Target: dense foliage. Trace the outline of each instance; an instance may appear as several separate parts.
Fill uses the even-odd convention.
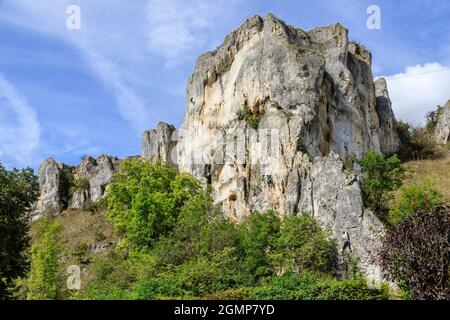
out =
[[[50,217],[46,217],[37,223],[35,227],[37,233],[35,238],[40,239],[34,243],[31,248],[31,267],[27,286],[28,294],[27,298],[30,300],[51,300],[57,298],[58,288],[58,256],[60,249],[58,243],[58,236],[62,226]]]
[[[400,159],[404,161],[413,160],[423,160],[427,159],[429,160],[442,158],[445,154],[443,149],[435,142],[432,131],[434,131],[435,123],[431,122],[427,125],[427,128],[415,127],[407,123],[399,121],[397,124],[397,132],[401,142],[399,154]]]
[[[109,190],[108,202],[111,210],[110,217],[127,241],[107,256],[96,260],[91,268],[95,276],[86,291],[78,293],[77,299],[152,299],[200,297],[214,299],[255,299],[259,298],[298,299],[373,299],[387,298],[386,290],[370,290],[363,279],[336,280],[335,245],[309,215],[290,216],[282,221],[275,212],[253,213],[238,225],[225,218],[214,205],[208,192],[201,189],[195,179],[184,175],[178,176],[171,168],[134,160],[124,165]],[[140,237],[144,237],[147,241],[140,241]]]
[[[38,195],[39,189],[37,178],[33,173],[32,169],[16,170],[9,171],[0,164],[0,300],[8,298],[10,295],[8,289],[12,284],[14,279],[25,275],[27,268],[26,250],[29,245],[29,238],[27,234],[28,228],[26,217],[27,210],[36,199]]]
[[[392,195],[391,192],[401,186],[405,170],[402,166],[400,161],[395,154],[388,158],[385,155],[374,152],[368,152],[363,158],[357,161],[364,176],[362,183],[362,187],[364,196],[364,202],[366,206],[383,218],[388,209],[387,205]]]
[[[428,212],[415,212],[388,232],[384,241],[381,256],[383,269],[388,277],[396,281],[416,299],[450,299],[449,271],[450,261],[450,207],[440,206]]]
[[[122,167],[109,189],[108,204],[110,212],[109,218],[130,243],[138,247],[151,246],[158,238],[168,234],[175,226],[182,206],[200,190],[200,184],[191,177],[186,175],[176,175],[175,169],[160,165],[153,165],[149,162],[144,160],[124,161]]]

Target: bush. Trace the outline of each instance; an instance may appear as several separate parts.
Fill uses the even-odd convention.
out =
[[[243,119],[247,122],[249,126],[256,130],[258,128],[260,120],[264,113],[265,112],[256,111],[252,111],[248,106],[244,106]]]
[[[89,283],[85,292],[79,292],[75,297],[76,299],[87,300],[125,300],[134,299],[132,292],[133,285],[137,282],[137,278],[130,268],[125,256],[121,252],[111,251],[105,256],[96,258],[90,266],[90,268],[95,278]]]
[[[389,216],[389,222],[393,225],[397,224],[410,216],[414,212],[422,211],[423,212],[431,211],[433,208],[442,203],[442,195],[434,186],[430,185],[415,185],[402,188],[399,195],[396,200],[394,206],[390,211]]]
[[[283,220],[279,238],[276,245],[275,251],[272,255],[275,264],[279,266],[279,270],[302,272],[306,270],[321,272],[334,272],[336,265],[336,246],[334,242],[329,239],[315,220],[307,214],[296,216],[288,216]]]
[[[428,129],[417,127],[412,127],[410,124],[399,121],[397,124],[397,132],[401,142],[399,154],[400,158],[404,161],[415,160],[422,160],[426,159],[430,160],[442,158],[445,154],[443,149],[438,145],[430,131],[433,124],[430,124]]]
[[[450,257],[450,207],[438,207],[428,212],[415,212],[392,229],[387,232],[381,252],[381,259],[383,271],[388,278],[396,281],[416,299],[450,299],[449,273]]]
[[[368,152],[362,159],[357,161],[361,168],[364,177],[362,181],[362,186],[365,206],[371,209],[383,219],[387,211],[387,204],[391,196],[391,192],[400,187],[403,179],[405,170],[401,165],[400,161],[395,154],[389,158],[387,158],[382,154],[372,152]]]
[[[72,253],[72,255],[76,260],[79,263],[85,263],[86,261],[86,256],[88,252],[88,245],[85,243],[80,243]]]
[[[36,226],[37,232],[37,242],[34,243],[31,248],[31,268],[28,283],[28,300],[52,300],[57,298],[58,292],[58,283],[59,277],[58,273],[59,267],[58,261],[60,250],[58,243],[58,237],[62,226],[50,216],[38,221]]]
[[[271,276],[273,273],[273,269],[270,262],[269,253],[273,251],[276,245],[280,230],[281,222],[277,215],[272,210],[264,213],[255,212],[246,217],[241,227],[241,235],[243,247],[245,254],[245,265],[249,273],[257,279],[262,277]]]
[[[90,183],[88,179],[85,177],[80,177],[82,178],[74,179],[74,180],[72,183],[72,184],[69,189],[69,194],[71,195],[76,191],[88,191],[90,187]]]
[[[436,110],[437,111],[432,111],[427,113],[426,118],[426,127],[425,127],[428,133],[433,134],[435,133],[435,131],[437,124],[439,118],[443,111],[443,107],[442,106],[438,106]]]
[[[366,280],[361,278],[345,280],[340,281],[327,276],[310,273],[303,273],[298,275],[289,274],[281,277],[277,277],[269,284],[264,286],[251,289],[248,298],[252,300],[384,300],[389,299],[389,292],[388,288],[385,284],[379,289],[372,289],[368,288]]]

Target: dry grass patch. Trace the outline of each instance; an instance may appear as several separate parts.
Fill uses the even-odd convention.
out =
[[[404,181],[404,186],[417,185],[421,185],[431,183],[441,192],[446,203],[450,203],[450,157],[438,160],[426,160],[406,162],[405,166],[408,170]]]

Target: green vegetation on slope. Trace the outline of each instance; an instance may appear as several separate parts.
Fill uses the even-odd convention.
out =
[[[29,278],[21,282],[22,297],[46,299],[314,299],[389,299],[389,291],[386,285],[372,290],[358,272],[353,272],[344,279],[336,279],[336,245],[309,214],[286,216],[282,221],[274,211],[250,214],[239,226],[227,219],[213,203],[209,192],[202,189],[197,180],[188,175],[179,175],[171,168],[141,160],[131,160],[125,162],[107,191],[106,208],[102,210],[103,204],[91,212],[68,211],[56,218],[51,217],[33,226],[32,268]],[[434,206],[446,201],[440,189],[431,183],[422,186],[412,184],[412,175],[407,173],[404,186],[395,191],[402,180],[403,170],[396,157],[387,158],[377,154],[368,154],[359,162],[365,173],[364,184],[367,201],[375,207],[377,201],[383,200],[382,206],[388,233],[383,245],[385,275],[400,283],[404,297],[425,298],[443,298],[448,287],[448,281],[442,278],[444,268],[425,268],[429,277],[416,280],[418,272],[399,274],[395,270],[413,270],[414,263],[419,257],[435,266],[435,257],[445,265],[445,234],[432,228],[438,224],[418,224],[411,222],[435,212]],[[67,267],[72,264],[82,265],[81,291],[71,291],[65,287]],[[443,285],[441,293],[434,296],[427,294],[440,278]],[[106,249],[96,253],[92,248],[99,244],[107,244]],[[408,237],[417,233],[430,235],[419,240]],[[438,240],[440,244],[438,248],[426,246]],[[431,221],[446,221],[433,217]]]

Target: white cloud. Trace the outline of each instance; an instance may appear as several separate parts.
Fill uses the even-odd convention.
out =
[[[450,98],[450,68],[437,62],[423,65],[410,66],[406,67],[404,72],[392,75],[386,77],[388,83],[389,93],[393,104],[393,108],[397,118],[415,124],[419,124],[423,123],[426,113],[435,110],[438,105],[445,104]]]
[[[41,130],[35,110],[30,106],[25,98],[19,94],[11,83],[0,73],[0,159],[7,165],[25,165],[31,162],[34,153],[39,144]]]

